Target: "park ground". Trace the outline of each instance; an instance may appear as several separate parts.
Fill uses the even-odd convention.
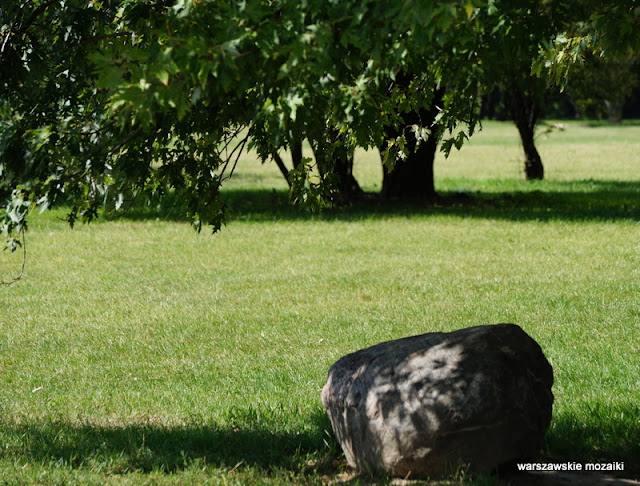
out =
[[[510,123],[486,122],[484,130],[459,152],[436,161],[436,189],[454,202],[445,204],[406,204],[369,201],[312,215],[288,206],[285,183],[276,168],[246,156],[224,190],[232,209],[229,223],[217,234],[195,233],[173,208],[134,208],[123,218],[101,217],[96,223],[69,228],[62,220],[63,208],[34,217],[27,235],[27,265],[24,279],[0,291],[0,484],[321,484],[346,478],[358,482],[349,475],[318,398],[330,365],[343,355],[378,342],[414,334],[501,322],[515,322],[539,342],[554,369],[554,415],[541,456],[541,461],[625,462],[624,478],[640,478],[640,123],[630,122],[618,126],[574,121],[537,139],[546,170],[545,181],[524,182],[518,135]],[[378,192],[382,173],[376,153],[361,151],[356,156],[355,175],[367,191]],[[5,280],[20,271],[22,254],[0,254],[0,273]],[[469,480],[463,469],[446,484],[462,484]],[[476,484],[495,484],[494,478],[475,478]]]

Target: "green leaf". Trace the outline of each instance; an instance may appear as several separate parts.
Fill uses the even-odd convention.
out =
[[[167,86],[169,83],[169,74],[166,70],[161,70],[156,73],[157,77],[163,85]]]

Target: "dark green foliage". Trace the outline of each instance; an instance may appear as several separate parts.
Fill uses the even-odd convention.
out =
[[[221,184],[232,174],[241,150],[253,146],[265,161],[282,148],[293,149],[307,138],[322,156],[316,162],[324,179],[313,185],[303,163],[295,170],[294,199],[311,202],[333,190],[325,188],[335,160],[348,160],[355,146],[382,147],[387,126],[404,129],[401,113],[432,108],[434,89],[448,88],[436,118],[445,151],[460,146],[476,125],[478,92],[504,78],[503,68],[508,65],[516,74],[508,79],[526,78],[544,46],[548,57],[537,63],[535,71],[543,76],[551,65],[551,77],[561,79],[566,59],[576,59],[599,39],[598,28],[608,32],[622,25],[611,46],[635,45],[638,13],[632,2],[616,1],[609,14],[594,3],[553,2],[485,0],[460,0],[444,3],[421,1],[404,4],[388,0],[350,0],[343,2],[277,0],[237,2],[194,0],[147,2],[136,0],[38,0],[2,6],[0,39],[0,196],[3,201],[3,233],[10,235],[23,229],[27,210],[68,203],[68,222],[93,220],[101,206],[125,207],[137,198],[151,204],[175,190],[198,229],[205,223],[217,230],[225,220],[225,205],[218,195]],[[590,22],[580,40],[559,34],[577,20]],[[398,73],[414,73],[413,82],[391,90]],[[396,147],[407,144],[401,135],[394,142]],[[434,127],[416,126],[416,134]]]

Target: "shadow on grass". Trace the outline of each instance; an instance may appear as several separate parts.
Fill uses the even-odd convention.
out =
[[[247,421],[236,426],[200,425],[166,426],[150,424],[134,424],[119,426],[101,426],[86,424],[70,424],[58,420],[12,426],[0,423],[0,438],[4,438],[3,456],[31,463],[39,463],[46,467],[53,465],[74,469],[87,468],[114,474],[133,472],[160,472],[168,474],[191,468],[211,467],[225,471],[251,469],[265,476],[280,471],[287,471],[297,475],[316,474],[329,467],[338,457],[339,447],[329,433],[330,423],[325,414],[318,413],[308,418],[312,425],[306,432],[281,432],[276,425],[265,421],[260,425],[252,425],[258,412],[251,410],[235,413],[233,421]]]
[[[375,218],[450,215],[465,217],[519,221],[551,221],[555,220],[584,221],[640,220],[640,182],[598,181],[576,181],[572,182],[535,183],[522,190],[502,193],[477,191],[461,193],[443,193],[436,201],[386,201],[372,195],[343,207],[327,210],[319,214],[311,214],[291,205],[286,191],[264,190],[227,190],[222,193],[230,206],[229,220],[258,222],[319,220],[330,221],[352,221]],[[145,220],[156,219],[174,221],[187,221],[178,201],[167,198],[158,207],[133,207],[123,216],[126,220]]]
[[[168,474],[195,467],[199,468],[210,467],[224,472],[249,470],[249,474],[264,476],[276,474],[301,478],[327,474],[335,477],[344,465],[344,458],[332,433],[327,416],[320,409],[306,419],[308,426],[302,433],[277,431],[282,418],[269,418],[269,411],[257,422],[255,418],[262,415],[262,410],[235,410],[230,420],[233,425],[206,425],[164,426],[149,424],[135,424],[120,426],[73,425],[60,421],[43,422],[15,425],[0,422],[0,438],[4,444],[2,455],[11,460],[39,463],[45,467],[90,468],[113,474],[132,472],[160,472]],[[548,433],[542,460],[556,462],[625,462],[624,477],[640,478],[640,438],[639,405],[631,403],[617,406],[613,415],[603,408],[598,413],[606,414],[606,422],[600,422],[601,416],[588,423],[569,412],[555,418]]]
[[[551,427],[546,436],[545,454],[557,462],[605,463],[616,462],[624,462],[624,472],[618,475],[640,480],[640,403],[597,403],[586,405],[587,411],[580,412],[568,411],[554,415]]]

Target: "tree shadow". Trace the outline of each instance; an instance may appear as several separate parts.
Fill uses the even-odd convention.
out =
[[[613,128],[619,128],[640,126],[640,119],[624,118],[621,123],[613,123],[606,120],[585,120],[581,125],[586,127],[595,128],[600,128],[604,127]]]
[[[53,464],[74,469],[99,466],[111,473],[150,472],[175,473],[195,465],[202,467],[208,466],[228,471],[249,467],[267,476],[278,470],[285,470],[297,475],[316,474],[324,468],[334,467],[339,448],[329,432],[331,426],[325,413],[319,410],[308,417],[309,426],[304,432],[278,431],[278,424],[266,422],[256,426],[255,417],[260,411],[249,409],[234,412],[233,425],[192,425],[166,426],[149,423],[114,426],[83,424],[72,424],[59,420],[27,423],[16,425],[0,424],[7,445],[2,455],[46,466]]]
[[[307,417],[308,428],[302,432],[280,432],[277,421],[264,420],[257,426],[255,414],[269,416],[268,411],[249,409],[234,411],[232,424],[216,425],[197,424],[176,426],[165,426],[148,423],[119,426],[100,426],[88,424],[72,424],[59,420],[11,424],[0,422],[0,434],[3,438],[2,457],[46,466],[64,466],[72,470],[97,466],[106,473],[117,474],[154,471],[169,474],[185,470],[195,464],[230,471],[248,466],[264,476],[274,475],[274,471],[284,471],[299,477],[315,478],[325,474],[336,479],[345,466],[344,457],[333,435],[328,417],[321,409]],[[541,460],[557,462],[625,462],[624,477],[640,479],[640,422],[620,418],[639,417],[640,404],[630,403],[619,406],[614,414],[602,425],[585,424],[571,412],[553,416],[551,429],[547,433]],[[360,484],[361,476],[352,476],[344,484]],[[368,478],[365,484],[373,484]]]
[[[640,181],[573,181],[531,185],[531,189],[501,193],[482,191],[454,192],[442,192],[438,199],[427,201],[395,201],[383,200],[376,194],[370,194],[350,204],[328,209],[319,213],[311,213],[289,203],[288,191],[264,190],[224,190],[223,195],[229,205],[228,221],[253,221],[258,222],[319,220],[328,221],[353,221],[376,218],[448,215],[473,218],[515,221],[606,221],[625,220],[640,221]],[[188,221],[180,201],[170,195],[154,206],[137,205],[130,208],[123,216],[105,214],[106,219],[149,220]]]

